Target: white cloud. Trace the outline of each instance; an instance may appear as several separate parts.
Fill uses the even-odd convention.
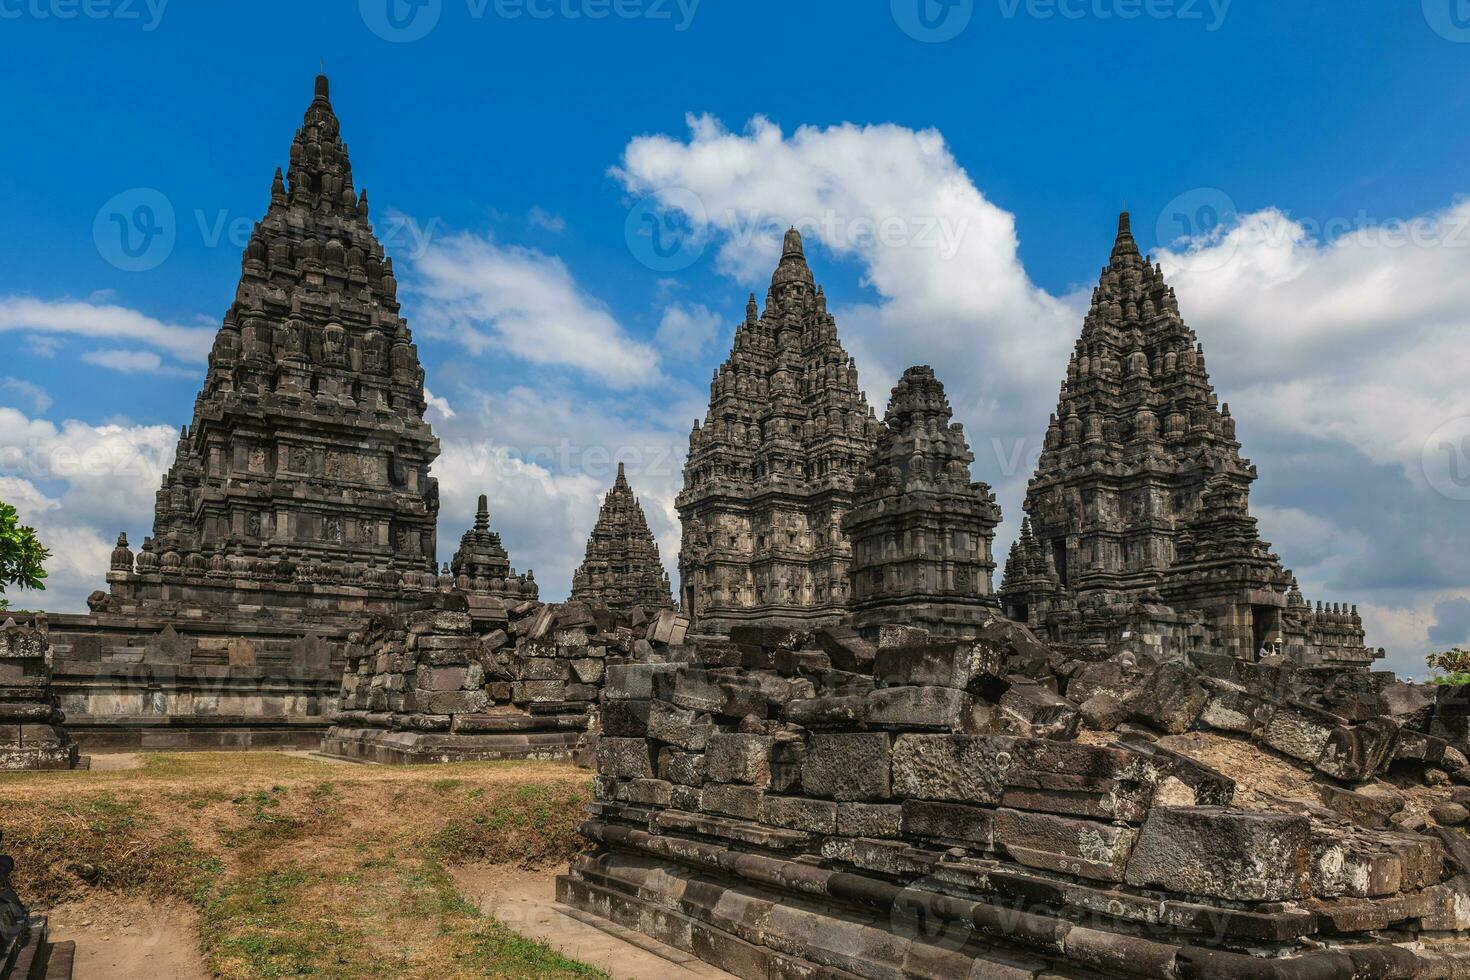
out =
[[[24,331],[34,334],[68,334],[115,341],[128,340],[146,344],[184,361],[203,361],[211,348],[216,331],[212,328],[190,327],[168,324],[125,307],[73,301],[48,301],[25,297],[0,297],[0,331]]]
[[[15,592],[10,595],[13,606],[38,606],[57,611],[85,611],[85,596],[105,586],[104,579],[112,546],[119,530],[128,529],[135,548],[151,527],[154,495],[177,442],[177,431],[169,426],[93,425],[71,419],[59,424],[31,418],[14,409],[0,408],[0,498],[16,506],[24,523],[34,526],[43,545],[52,551],[45,593]]]
[[[158,355],[150,351],[142,351],[115,349],[102,349],[82,353],[81,359],[86,363],[127,374],[155,374],[179,377],[196,377],[197,371],[172,365],[166,365]]]
[[[424,394],[426,403],[430,409],[437,413],[442,420],[451,420],[455,418],[456,413],[446,398],[436,397],[426,386]]]
[[[620,389],[651,385],[661,381],[657,351],[632,339],[603,303],[584,291],[560,259],[529,248],[500,245],[487,239],[464,234],[431,243],[416,263],[417,320],[435,334],[453,339],[477,356],[488,351],[502,351],[536,365],[572,368]]]
[[[702,304],[685,305],[675,304],[666,308],[657,331],[657,339],[661,350],[676,358],[687,358],[699,354],[719,336],[723,325],[723,318]]]
[[[44,388],[31,382],[11,377],[0,378],[0,392],[10,392],[15,396],[27,401],[37,414],[45,414],[54,403],[54,399]]]
[[[534,206],[530,211],[528,217],[532,225],[557,234],[564,232],[567,226],[567,222],[563,217],[551,213],[538,206]]]

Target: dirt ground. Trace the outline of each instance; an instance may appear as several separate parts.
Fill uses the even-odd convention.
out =
[[[193,908],[178,902],[154,903],[105,895],[90,897],[55,908],[48,912],[54,941],[76,941],[75,980],[207,980],[211,976],[199,951],[197,914]]]

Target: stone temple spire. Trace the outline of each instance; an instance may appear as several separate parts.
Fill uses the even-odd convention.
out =
[[[1176,654],[1198,638],[1185,624],[1192,615],[1212,620],[1216,649],[1247,659],[1292,629],[1287,612],[1290,579],[1249,515],[1249,490],[1258,474],[1242,453],[1234,419],[1217,398],[1197,336],[1181,317],[1179,304],[1160,267],[1139,253],[1126,212],[1073,352],[1024,506],[1029,520],[1001,591],[1007,613],[1068,642],[1105,641],[1107,629],[1137,637],[1141,626],[1136,615],[1127,628],[1120,625],[1134,603],[1173,610],[1174,622],[1156,625],[1161,655]],[[1309,629],[1298,628],[1300,659],[1311,660]]]
[[[857,482],[855,497],[842,525],[852,542],[851,607],[859,630],[899,620],[943,633],[961,633],[985,623],[998,612],[999,603],[993,594],[993,538],[1001,513],[988,485],[971,481],[970,466],[974,460],[961,425],[952,421],[952,410],[943,387],[929,366],[909,368],[894,389],[875,451]]]
[[[847,608],[849,544],[840,527],[858,473],[871,453],[879,426],[860,388],[857,369],[838,339],[836,323],[817,288],[799,231],[786,232],[764,312],[750,303],[736,330],[731,354],[712,379],[708,414],[691,432],[683,490],[676,501],[684,531],[680,559],[683,610],[704,630],[720,630],[741,622],[817,624],[839,620]]]
[[[455,587],[468,592],[487,593],[508,598],[536,598],[539,592],[532,575],[521,576],[510,566],[509,557],[499,534],[491,530],[487,495],[479,495],[474,527],[463,535],[460,547],[450,564]]]
[[[415,579],[435,553],[439,488],[428,471],[440,448],[424,416],[423,370],[397,300],[392,264],[368,221],[366,203],[354,191],[352,168],[323,75],[291,144],[285,180],[273,179],[268,208],[245,247],[235,298],[217,334],[195,410],[158,497],[153,538],[165,566],[201,569],[213,558],[248,549],[251,554],[339,568],[338,579],[384,585]]]
[[[615,610],[624,611],[637,607],[648,609],[673,608],[673,601],[669,577],[662,566],[657,545],[640,504],[626,477],[624,464],[620,462],[614,485],[607,494],[588,542],[585,559],[574,575],[571,598],[602,603]]]

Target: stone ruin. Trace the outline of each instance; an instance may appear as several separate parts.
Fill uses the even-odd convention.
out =
[[[1002,596],[1007,614],[1060,641],[1132,647],[1175,657],[1187,651],[1218,651],[1246,660],[1282,652],[1300,663],[1361,667],[1384,655],[1367,647],[1357,607],[1308,605],[1294,578],[1259,535],[1247,498],[1257,469],[1241,456],[1235,421],[1214,393],[1198,338],[1182,319],[1177,298],[1157,265],[1140,254],[1124,213],[1109,263],[1104,269],[1067,372],[1025,502],[1026,522],[1006,564]]]
[[[873,643],[846,626],[816,631],[740,626],[724,637],[655,645],[647,662],[608,666],[597,758],[596,801],[582,832],[597,846],[558,880],[558,900],[686,950],[740,977],[993,978],[1393,978],[1470,976],[1470,841],[1451,825],[1465,821],[1470,779],[1463,693],[1431,694],[1380,673],[1301,668],[1285,658],[1259,665],[1213,655],[1187,664],[1052,643],[997,615],[966,640],[902,626],[882,627]],[[1294,759],[1310,799],[1243,807],[1234,779],[1189,756],[1171,733],[1211,733],[1252,751]],[[1413,784],[1443,784],[1430,827],[1388,777]]]
[[[52,689],[52,665],[45,618],[22,625],[8,617],[0,628],[0,771],[75,769],[80,763],[78,747],[63,726],[65,719]]]
[[[604,605],[616,611],[630,612],[633,608],[658,609],[674,607],[669,578],[661,563],[658,547],[641,506],[626,477],[624,464],[619,462],[616,480],[605,498],[588,542],[584,561],[573,575],[571,599]]]
[[[680,642],[688,625],[670,610],[655,611],[651,618],[639,607],[628,613],[577,601],[551,606],[528,600],[511,606],[492,598],[451,594],[416,612],[378,617],[350,643],[336,721],[323,740],[324,753],[355,759],[400,764],[515,758],[572,759],[590,727],[596,728],[598,702],[607,668],[647,655],[650,639],[662,643]]]
[[[53,943],[49,939],[47,919],[43,916],[31,914],[11,885],[10,879],[14,869],[14,860],[8,855],[0,854],[0,980],[71,980],[76,946],[73,942]]]

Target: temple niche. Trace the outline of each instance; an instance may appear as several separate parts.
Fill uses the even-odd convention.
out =
[[[1364,646],[1362,623],[1355,609],[1310,607],[1268,542],[1262,541],[1247,502],[1257,469],[1242,456],[1229,406],[1220,404],[1207,373],[1203,347],[1181,316],[1177,299],[1159,267],[1140,255],[1124,213],[1111,257],[1092,298],[1025,501],[1025,521],[1007,562],[1001,595],[1007,614],[1061,641],[1136,646],[1170,658],[1193,652],[1216,652],[1247,660],[1280,652],[1303,664],[1362,666],[1383,655]]]
[[[637,606],[649,610],[674,608],[670,579],[662,565],[657,544],[647,522],[644,512],[626,477],[624,464],[620,462],[614,485],[606,495],[594,528],[588,540],[584,562],[574,573],[571,592],[572,599],[605,605],[616,612],[628,612]]]
[[[852,626],[871,635],[883,624],[900,621],[941,634],[965,634],[998,617],[1000,604],[994,594],[993,538],[1002,515],[988,484],[971,481],[970,465],[974,460],[961,425],[952,421],[953,413],[943,387],[929,366],[909,368],[893,391],[874,455],[858,480],[853,504],[842,524],[852,543],[851,590]]]
[[[801,234],[789,230],[763,313],[751,297],[745,319],[737,328],[730,358],[713,375],[709,413],[693,427],[678,508],[683,528],[680,562],[683,609],[701,631],[720,631],[743,622],[818,624],[838,621],[847,610],[851,549],[841,523],[852,503],[855,481],[872,453],[879,425],[858,385],[857,367],[838,341],[836,324],[806,260]]]

